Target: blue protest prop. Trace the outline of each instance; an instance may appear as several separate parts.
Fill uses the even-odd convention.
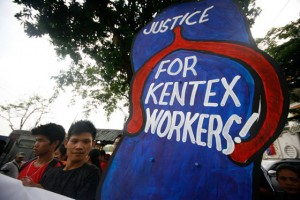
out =
[[[125,127],[125,134],[117,150],[113,155],[107,171],[102,180],[99,195],[100,199],[164,199],[247,200],[255,199],[257,194],[257,184],[261,157],[263,152],[276,138],[282,129],[287,115],[288,101],[283,75],[269,56],[257,49],[251,35],[243,13],[231,0],[205,0],[207,1],[181,3],[166,9],[158,15],[137,34],[132,49],[132,66],[135,74],[131,86],[131,107],[130,116]]]

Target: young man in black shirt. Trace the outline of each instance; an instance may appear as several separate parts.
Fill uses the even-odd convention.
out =
[[[72,124],[68,132],[67,139],[65,140],[65,144],[67,151],[67,161],[65,166],[59,167],[54,169],[50,171],[44,176],[40,182],[41,185],[44,189],[79,200],[91,200],[95,198],[95,195],[100,178],[100,172],[98,168],[92,165],[88,164],[86,159],[88,154],[95,144],[96,129],[93,124],[89,121],[79,121],[73,124]]]
[[[279,185],[284,192],[283,193],[279,193],[278,200],[299,200],[300,198],[300,173],[299,169],[291,165],[287,164],[280,164],[276,169],[276,178],[278,182]]]

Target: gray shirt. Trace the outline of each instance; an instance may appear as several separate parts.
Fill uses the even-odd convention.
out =
[[[11,177],[13,178],[17,178],[19,174],[19,167],[18,163],[14,160],[10,162],[9,162],[2,166],[1,171],[1,173]]]

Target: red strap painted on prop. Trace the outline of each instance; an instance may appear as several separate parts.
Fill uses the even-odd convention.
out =
[[[176,27],[174,30],[175,36],[173,43],[155,55],[144,64],[136,73],[132,86],[131,102],[132,110],[131,115],[126,128],[129,134],[136,134],[143,128],[143,124],[145,120],[143,117],[142,104],[141,100],[142,100],[143,89],[147,79],[154,67],[166,56],[172,52],[179,49],[186,50],[192,50],[209,52],[221,55],[242,61],[254,69],[262,81],[265,93],[266,105],[266,116],[265,120],[256,136],[249,141],[245,141],[239,144],[235,144],[235,148],[231,156],[232,160],[239,163],[246,163],[248,159],[254,155],[273,135],[275,133],[280,120],[283,109],[283,103],[284,101],[279,78],[276,72],[268,60],[258,52],[248,47],[236,44],[221,42],[216,42],[190,41],[183,38],[180,33],[180,27]]]

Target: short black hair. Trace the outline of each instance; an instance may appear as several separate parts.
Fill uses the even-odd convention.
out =
[[[81,120],[72,124],[69,129],[68,132],[67,138],[70,139],[71,136],[74,135],[78,135],[86,132],[91,133],[93,139],[95,139],[97,131],[95,127],[92,122],[91,122],[87,120]]]
[[[61,156],[65,156],[66,154],[67,149],[66,149],[64,144],[61,144],[58,149],[59,149],[59,150],[61,154]]]
[[[90,160],[92,164],[93,164],[98,168],[100,168],[100,159],[99,161],[100,150],[98,149],[92,149],[89,153]]]
[[[104,150],[100,150],[99,154],[100,152],[100,156],[104,156],[105,158],[106,152]]]
[[[284,169],[287,169],[296,173],[299,179],[300,177],[300,173],[299,169],[298,169],[292,165],[288,164],[279,164],[281,165],[277,166],[276,171],[276,178],[278,178],[280,171]]]
[[[62,143],[65,138],[66,132],[65,134],[65,129],[60,125],[53,123],[49,123],[47,124],[41,125],[32,129],[31,132],[32,135],[42,135],[48,138],[51,144],[56,141],[58,140],[59,142],[55,149],[57,149],[61,143]]]

